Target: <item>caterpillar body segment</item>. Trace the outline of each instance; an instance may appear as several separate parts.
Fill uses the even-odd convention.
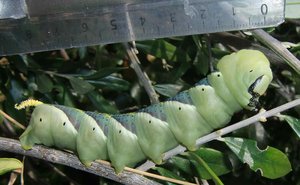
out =
[[[224,78],[221,72],[213,72],[207,76],[207,80],[209,81],[209,85],[212,86],[215,91],[215,92],[219,98],[223,99],[222,100],[228,107],[232,112],[236,112],[242,109],[243,108],[235,98],[232,93],[231,93],[224,80]]]
[[[215,92],[215,91],[211,86],[205,85],[201,85],[194,87],[189,90],[189,93],[196,108],[200,115],[202,115],[205,121],[214,129],[219,128],[223,126],[227,123],[228,123],[233,113],[229,108],[223,101]]]
[[[163,103],[166,116],[166,121],[168,122],[170,130],[172,131],[175,136],[176,140],[181,144],[185,146],[190,150],[192,151],[196,150],[196,139],[203,135],[204,135],[212,131],[213,129],[203,118],[199,113],[196,108],[196,107],[188,104],[184,104],[176,101],[168,101]]]
[[[77,131],[76,142],[75,140],[76,146],[76,151],[82,163],[88,166],[96,159],[100,159],[107,160],[108,158],[108,154],[106,144],[107,146],[107,138],[101,128],[93,117],[81,110],[74,108],[57,105],[54,106],[62,110],[73,124],[74,127]]]
[[[125,166],[132,167],[140,161],[145,160],[146,156],[143,152],[139,144],[137,135],[135,133],[135,125],[131,121],[133,117],[124,115],[124,117],[120,116],[113,117],[118,121],[112,121],[108,131],[108,141],[107,145],[109,157],[117,173],[121,172]]]
[[[36,106],[33,112],[29,125],[25,131],[20,137],[21,146],[25,149],[30,149],[35,144],[42,144],[48,146],[55,146],[59,148],[62,148],[71,150],[76,151],[76,142],[77,132],[73,125],[68,118],[65,113],[61,110],[52,105],[44,104],[40,104]]]
[[[131,114],[133,118],[132,122],[135,124],[137,138],[142,150],[146,155],[149,158],[153,161],[158,164],[161,164],[162,162],[163,155],[162,154],[166,151],[171,149],[178,145],[178,143],[170,129],[168,123],[152,116],[148,113],[143,112],[139,112],[135,114]]]
[[[272,80],[273,77],[269,62],[265,55],[259,51],[255,50],[241,50],[237,52],[226,56],[225,56],[218,62],[217,66],[218,70],[223,74],[224,81],[230,92],[233,96],[243,108],[251,110],[255,109],[258,102],[258,97],[264,93]],[[259,78],[259,83],[255,83],[255,88],[249,89]]]
[[[175,147],[179,144],[183,145],[190,150],[196,150],[196,139],[209,133],[215,129],[222,127],[229,122],[233,114],[243,108],[254,110],[258,104],[258,99],[266,90],[272,79],[272,73],[267,59],[261,52],[253,50],[243,50],[224,57],[219,62],[217,66],[219,71],[209,74],[207,78],[196,84],[196,86],[180,93],[164,102],[159,103],[142,109],[137,112],[124,114],[110,115],[102,113],[86,112],[73,108],[58,105],[36,104],[29,125],[20,138],[23,149],[29,149],[35,144],[42,144],[72,150],[78,154],[80,160],[87,166],[93,161],[97,159],[110,160],[117,173],[121,172],[125,166],[133,167],[139,162],[148,158],[158,164],[162,163],[163,153]]]

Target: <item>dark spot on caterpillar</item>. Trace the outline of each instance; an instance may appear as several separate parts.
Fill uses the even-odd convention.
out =
[[[95,129],[95,127],[93,127],[93,132]]]
[[[40,118],[40,122],[42,122],[42,118]]]
[[[202,91],[204,91],[204,88],[202,88]]]
[[[119,133],[121,133],[121,130],[119,130]]]
[[[252,70],[249,71],[250,73],[254,71]]]
[[[151,120],[149,120],[149,123],[151,123]]]
[[[218,74],[217,77],[220,77],[220,74]]]
[[[179,107],[179,110],[181,110],[181,107]]]
[[[66,124],[66,122],[64,122],[63,125],[64,127]]]

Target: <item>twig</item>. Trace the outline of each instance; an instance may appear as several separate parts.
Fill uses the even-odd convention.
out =
[[[133,68],[137,75],[139,79],[141,84],[143,85],[149,97],[151,104],[159,103],[158,96],[155,91],[151,84],[151,83],[146,73],[143,72],[140,67],[139,64],[140,63],[135,51],[134,50],[128,43],[124,43],[124,46],[126,50],[128,56],[131,62],[130,67]]]
[[[170,178],[163,176],[155,174],[154,174],[147,172],[132,168],[126,167],[125,166],[124,170],[145,176],[150,177],[161,180],[170,182],[182,185],[195,185],[197,184],[186,182],[188,181],[183,181],[175,179]],[[97,160],[95,161],[105,165],[111,166],[111,164],[107,161],[99,160]]]
[[[188,153],[189,156],[196,161],[197,161],[197,163],[201,165],[212,178],[212,179],[216,185],[224,185],[222,181],[220,179],[209,166],[201,157],[196,154],[191,152],[192,153]]]
[[[300,74],[300,61],[291,53],[281,44],[282,43],[268,34],[268,33],[261,29],[257,29],[251,31],[254,37],[266,45],[270,48],[284,60],[299,74]]]
[[[268,111],[259,113],[247,119],[226,127],[211,133],[205,136],[200,138],[196,141],[196,145],[199,146],[212,140],[217,139],[221,136],[239,129],[250,125],[251,124],[255,123],[261,119],[263,116],[263,118],[267,118],[289,109],[300,105],[300,99],[297,99],[287,103],[275,108]],[[165,153],[164,157],[164,161],[174,156],[184,152],[186,148],[180,145],[175,148]],[[155,165],[152,161],[148,161],[143,164],[136,169],[138,169],[143,171],[147,171],[149,169],[154,167]]]
[[[202,181],[202,185],[208,185],[210,184],[206,181],[208,180],[203,180],[202,178],[201,183]]]
[[[65,61],[69,61],[70,59],[69,55],[68,54],[65,49],[60,49],[60,54]]]
[[[7,129],[7,130],[11,136],[16,136],[19,134],[17,134],[14,126],[5,118],[3,118],[3,122]]]
[[[13,171],[12,173],[11,171],[10,178],[8,184],[9,185],[13,185],[15,182],[19,174]]]
[[[211,42],[209,34],[208,33],[205,37],[207,49],[209,62],[209,66],[210,72],[213,72],[214,70],[213,64],[212,53],[211,46]]]
[[[25,130],[25,126],[24,126],[20,123],[11,117],[1,110],[0,109],[0,113],[1,115],[12,123],[16,125],[18,127],[24,130]]]
[[[131,172],[145,176],[150,177],[164,181],[166,181],[182,185],[196,185],[196,184],[185,181],[183,181],[167,177],[159,175],[146,172],[136,169],[125,167],[125,170]]]
[[[70,180],[70,184],[79,185],[79,183],[78,183],[74,180],[68,176],[62,171],[50,163],[47,163],[53,170],[55,172],[62,177],[68,180],[69,182]]]
[[[24,185],[24,166],[25,158],[26,158],[24,155],[22,160],[23,166],[21,170],[21,173],[20,178],[21,176],[20,180],[20,184],[23,185]]]
[[[265,47],[247,39],[228,32],[218,32],[220,33],[216,33],[210,34],[211,41],[212,40],[219,42],[235,51],[238,50],[246,48],[251,48],[257,50],[259,50],[265,54],[272,64],[279,66],[282,68],[285,63],[280,57],[271,50]]]
[[[26,151],[22,149],[19,141],[11,139],[0,137],[0,150],[19,154],[33,157],[41,159],[47,161],[68,166],[100,176],[125,184],[131,184],[152,185],[156,185],[160,184],[144,177],[133,173],[124,171],[122,174],[116,175],[113,168],[107,165],[102,164],[95,162],[92,163],[91,167],[88,168],[82,164],[76,156],[70,153],[53,149],[50,149],[43,146],[35,146],[30,150]]]
[[[91,173],[111,179],[121,183],[128,184],[133,184],[158,185],[159,183],[154,182],[143,177],[139,175],[155,178],[161,180],[179,184],[184,185],[196,185],[188,182],[170,178],[150,173],[127,167],[124,168],[125,171],[121,175],[116,175],[113,168],[111,167],[110,163],[106,161],[98,160],[92,164],[91,168],[88,168],[82,165],[78,158],[72,154],[57,150],[48,148],[41,146],[35,146],[32,150],[26,151],[20,148],[20,144],[18,141],[11,139],[0,137],[0,150],[16,153],[29,156],[34,157],[55,163],[62,164],[68,166]],[[67,178],[67,179],[75,184],[78,184],[75,182],[54,166],[50,165],[54,170],[56,172],[60,175]],[[66,162],[64,160],[67,158]]]

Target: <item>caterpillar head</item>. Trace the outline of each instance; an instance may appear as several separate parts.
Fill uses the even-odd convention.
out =
[[[240,51],[224,57],[220,60],[217,66],[219,70],[223,75],[225,83],[233,95],[240,104],[244,108],[251,110],[255,109],[259,105],[258,98],[264,94],[267,88],[272,80],[272,73],[269,62],[265,55],[259,51],[255,50],[240,50]]]

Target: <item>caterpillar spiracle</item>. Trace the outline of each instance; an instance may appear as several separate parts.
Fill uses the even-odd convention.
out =
[[[152,105],[132,113],[111,115],[103,113],[87,112],[74,108],[58,105],[45,104],[37,101],[31,100],[22,103],[17,107],[22,108],[26,106],[35,105],[28,127],[20,137],[20,141],[23,148],[27,150],[32,148],[34,144],[42,144],[48,146],[54,146],[58,148],[71,150],[76,152],[83,164],[89,166],[95,159],[110,160],[117,173],[121,172],[125,166],[132,167],[142,160],[148,158],[158,164],[162,163],[163,153],[175,147],[179,144],[184,145],[190,151],[196,150],[196,139],[211,132],[213,130],[222,127],[229,122],[234,113],[244,108],[250,110],[256,109],[258,103],[258,99],[266,90],[272,79],[272,73],[269,62],[263,53],[255,50],[242,50],[225,56],[218,62],[217,67],[218,71],[210,74],[204,79],[205,83],[199,83],[187,90],[180,93],[164,102]]]

